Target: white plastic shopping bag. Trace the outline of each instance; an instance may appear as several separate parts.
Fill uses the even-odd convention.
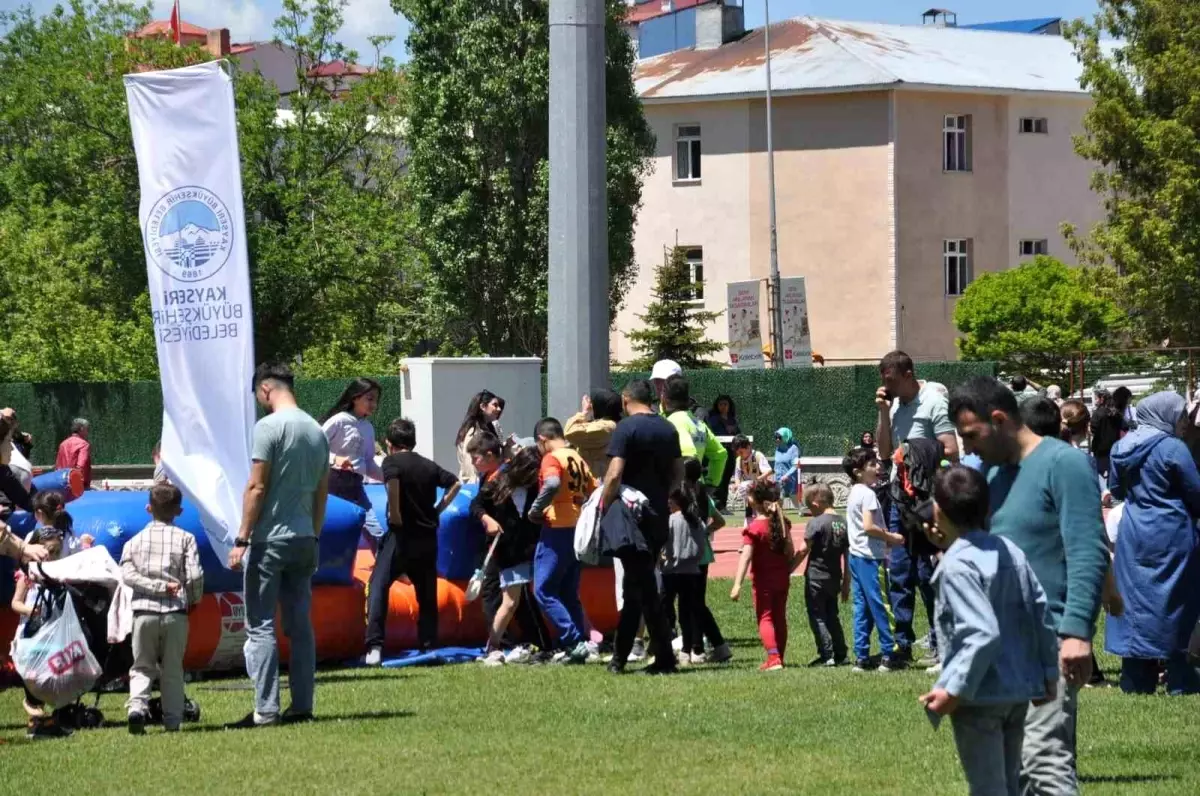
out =
[[[16,670],[34,696],[55,707],[70,703],[91,689],[101,674],[101,666],[89,648],[70,596],[63,597],[61,612],[48,619],[31,637],[15,639],[13,646],[13,657]],[[42,602],[45,608],[51,603]]]

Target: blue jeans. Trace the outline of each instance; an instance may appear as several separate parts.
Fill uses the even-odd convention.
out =
[[[890,610],[884,597],[886,591],[887,569],[883,561],[860,558],[853,555],[849,557],[852,584],[854,640],[854,650],[857,661],[867,660],[870,654],[870,638],[872,630],[877,630],[882,654],[886,658],[892,656],[895,650]]]
[[[246,627],[245,655],[247,670],[255,688],[255,712],[262,717],[277,716],[280,712],[279,681],[279,658],[275,630],[276,605],[280,610],[284,634],[290,641],[289,678],[293,713],[311,713],[313,706],[316,656],[311,613],[311,580],[318,563],[317,540],[311,537],[300,537],[287,540],[252,544],[244,560]]]
[[[575,555],[573,543],[574,534],[572,529],[542,528],[534,559],[534,597],[556,633],[559,646],[570,650],[583,640],[582,629],[585,625],[583,610],[579,595],[581,566]]]
[[[890,548],[888,563],[889,591],[888,596],[895,625],[895,639],[899,654],[909,655],[916,638],[913,628],[916,594],[920,593],[930,627],[931,650],[936,650],[936,633],[934,629],[935,592],[931,582],[935,565],[928,555],[913,556],[904,544]],[[900,509],[892,504],[889,513],[889,531],[900,534]]]

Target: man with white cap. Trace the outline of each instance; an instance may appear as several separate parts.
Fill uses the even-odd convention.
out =
[[[683,372],[681,366],[673,360],[665,359],[656,362],[652,369],[650,381],[654,388],[658,399],[660,414],[664,412],[664,400],[667,380],[674,376],[682,376]]]

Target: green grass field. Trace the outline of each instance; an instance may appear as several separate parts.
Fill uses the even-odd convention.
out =
[[[670,678],[608,675],[603,666],[483,668],[477,665],[400,671],[350,669],[322,671],[318,685],[317,723],[239,732],[222,731],[221,723],[238,719],[252,706],[245,679],[210,680],[190,685],[188,694],[202,704],[203,722],[171,737],[152,727],[144,738],[129,737],[123,725],[79,733],[64,741],[26,742],[19,690],[0,694],[0,793],[174,794],[487,793],[630,793],[665,790],[674,794],[748,793],[953,794],[965,792],[948,725],[933,733],[915,699],[933,679],[924,672],[853,674],[849,668],[809,670],[802,666],[814,653],[798,588],[792,591],[790,669],[768,675],[756,671],[762,659],[749,602],[729,603],[727,581],[713,581],[710,601],[737,654],[727,668],[701,667]],[[1200,698],[1130,698],[1113,689],[1088,690],[1081,696],[1080,769],[1086,794],[1200,794]],[[100,704],[110,720],[123,718],[122,695],[106,695]],[[1117,661],[1101,658],[1110,676]]]

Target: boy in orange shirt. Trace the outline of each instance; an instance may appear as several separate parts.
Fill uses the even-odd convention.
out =
[[[534,596],[555,631],[560,650],[555,661],[582,663],[588,658],[588,648],[583,635],[585,621],[579,594],[581,567],[574,553],[574,530],[582,505],[595,488],[595,481],[586,462],[565,440],[563,427],[557,419],[547,418],[539,422],[536,429],[537,446],[543,457],[539,477],[539,493],[529,511],[529,519],[543,524],[534,559]]]

